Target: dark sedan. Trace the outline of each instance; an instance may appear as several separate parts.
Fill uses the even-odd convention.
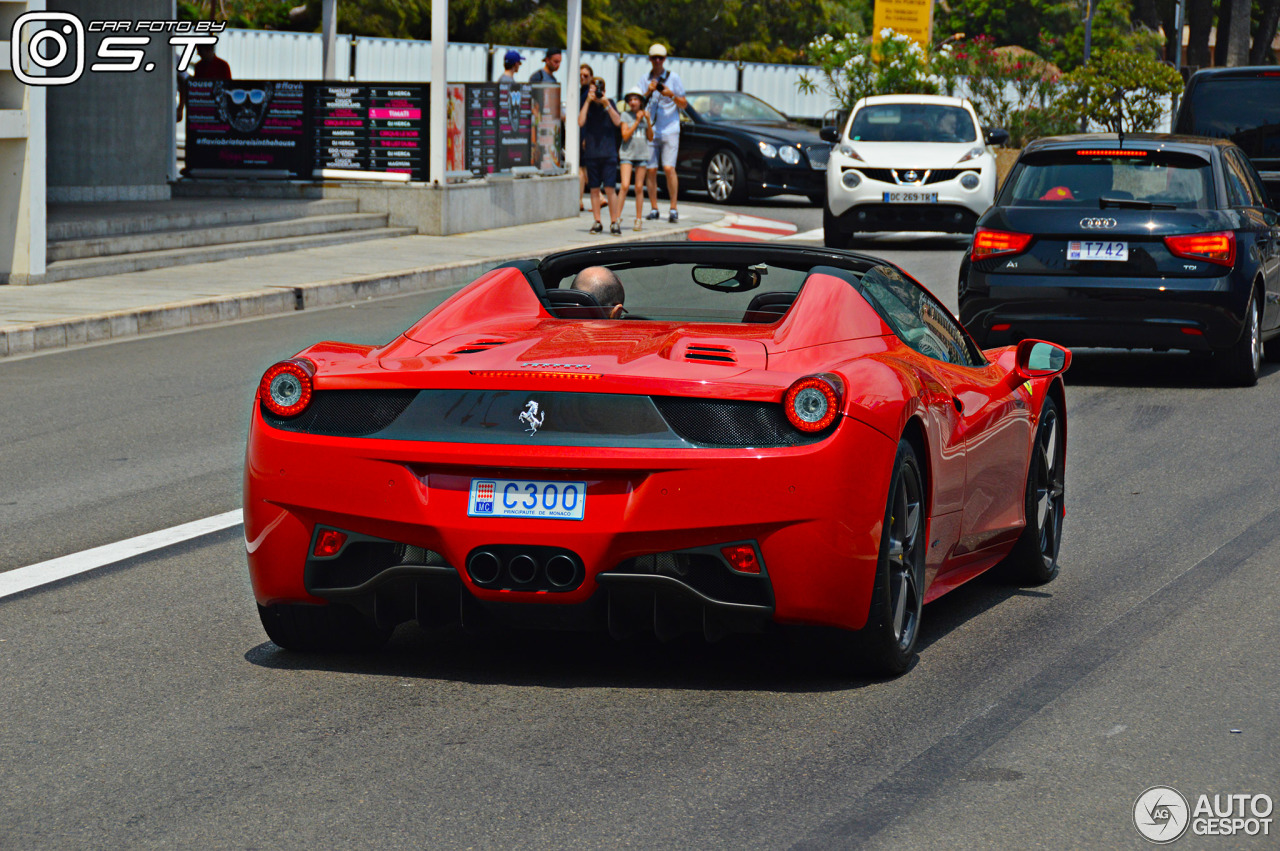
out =
[[[1258,175],[1242,151],[1226,140],[1150,134],[1094,134],[1036,140],[1024,149],[991,208],[979,220],[969,254],[961,264],[960,318],[983,347],[1002,346],[1027,338],[1049,339],[1067,346],[1212,352],[1224,380],[1246,386],[1256,384],[1266,340],[1280,335],[1280,216],[1272,209]],[[1280,339],[1265,346],[1268,360],[1280,356]]]
[[[748,94],[724,91],[694,91],[687,94],[688,104],[682,115],[677,173],[682,186],[705,190],[717,203],[738,203],[749,197],[764,197],[787,193],[806,195],[814,205],[824,203],[826,170],[831,145],[820,138],[817,130],[792,121],[762,101]]]

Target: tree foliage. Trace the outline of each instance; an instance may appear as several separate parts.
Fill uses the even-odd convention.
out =
[[[1091,58],[1089,65],[1076,69],[1063,79],[1066,91],[1059,103],[1076,116],[1112,132],[1130,132],[1154,130],[1164,112],[1164,99],[1182,91],[1183,80],[1177,71],[1147,55],[1110,50]]]

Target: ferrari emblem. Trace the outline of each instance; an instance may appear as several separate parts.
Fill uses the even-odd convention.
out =
[[[525,410],[519,415],[518,420],[526,425],[528,433],[532,435],[542,426],[545,420],[545,411],[540,412],[538,401],[531,400],[526,403]]]

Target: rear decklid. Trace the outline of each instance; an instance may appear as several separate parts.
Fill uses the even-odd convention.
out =
[[[1234,213],[1220,208],[1208,152],[1086,143],[1029,153],[1018,163],[996,206],[984,218],[981,228],[1031,236],[1024,250],[978,260],[985,272],[1025,275],[1143,278],[1220,276],[1224,266],[1173,253],[1165,237],[1231,231],[1236,225]]]

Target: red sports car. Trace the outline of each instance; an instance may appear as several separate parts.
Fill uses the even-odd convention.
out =
[[[1037,340],[983,352],[937,299],[901,270],[878,259],[839,250],[740,244],[650,243],[580,250],[505,265],[486,273],[384,347],[323,342],[269,368],[259,384],[248,441],[244,522],[251,579],[265,631],[278,646],[298,651],[374,648],[402,621],[606,630],[617,637],[650,630],[660,638],[701,630],[709,639],[775,624],[831,627],[833,659],[888,673],[904,671],[913,656],[923,605],[1001,562],[1020,581],[1043,582],[1055,577],[1064,509],[1066,349]]]

